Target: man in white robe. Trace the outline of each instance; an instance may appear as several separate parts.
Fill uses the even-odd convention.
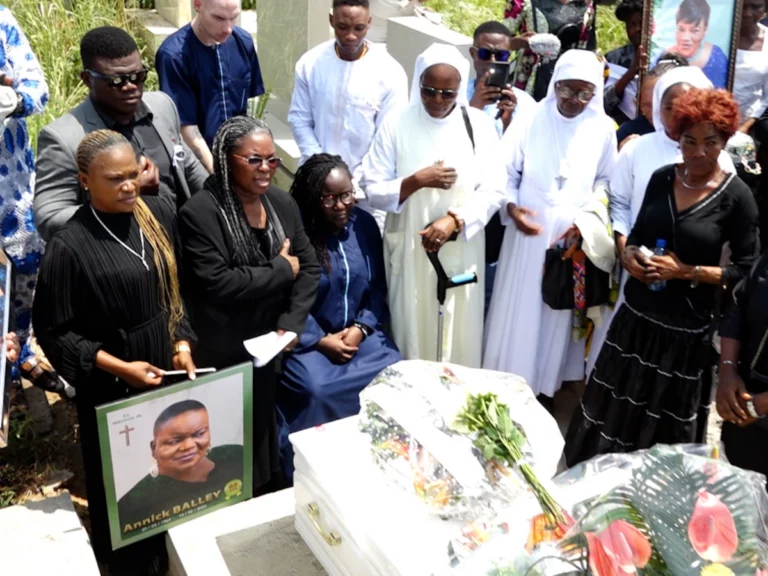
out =
[[[663,166],[683,162],[679,143],[670,136],[662,118],[662,99],[669,89],[679,85],[682,91],[691,88],[712,89],[713,85],[700,68],[693,66],[674,68],[661,76],[654,88],[652,103],[652,112],[655,132],[629,141],[620,151],[611,179],[610,202],[612,223],[618,250],[621,255],[626,244],[626,239],[633,228],[644,198],[647,186],[654,172]],[[614,313],[624,301],[623,289],[629,274],[623,273],[618,300],[612,310],[605,308],[602,317],[602,323],[593,333],[586,370],[587,377],[593,368],[604,342],[612,321]],[[719,157],[720,166],[725,172],[736,173],[730,154],[723,150]]]
[[[321,44],[304,54],[296,65],[294,90],[288,120],[302,156],[300,164],[314,154],[325,152],[340,155],[349,167],[356,181],[360,179],[360,167],[363,158],[370,148],[377,130],[389,113],[407,105],[407,77],[401,65],[388,54],[385,47],[368,42],[366,37],[371,21],[367,0],[334,0],[333,12],[330,19],[336,38]],[[381,229],[385,214],[374,212],[364,199],[360,199],[360,206],[374,214]]]
[[[584,378],[585,344],[583,337],[577,341],[572,338],[573,310],[552,310],[541,298],[545,251],[573,233],[575,219],[592,198],[594,189],[608,184],[615,160],[617,145],[613,121],[605,115],[603,108],[603,66],[594,53],[582,50],[568,50],[558,60],[547,96],[539,105],[525,129],[504,136],[502,147],[510,156],[508,164],[507,205],[500,212],[506,230],[487,322],[483,368],[513,373],[524,377],[536,394],[552,397],[564,381]]]
[[[499,154],[499,141],[493,122],[482,111],[468,107],[466,97],[470,63],[452,46],[434,44],[417,58],[410,106],[385,120],[363,165],[365,182],[372,206],[387,211],[384,241],[389,303],[394,338],[404,358],[434,360],[436,356],[438,311],[436,274],[424,250],[437,251],[448,276],[468,272],[478,273],[478,283],[449,290],[445,306],[442,360],[473,367],[480,367],[483,323],[484,263],[484,227],[503,199],[505,180],[504,166]]]

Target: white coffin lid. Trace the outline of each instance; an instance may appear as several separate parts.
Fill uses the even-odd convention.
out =
[[[371,462],[369,437],[357,431],[358,420],[356,416],[319,427],[292,434],[290,440],[294,446],[296,471],[320,488],[324,501],[331,503],[333,516],[342,519],[346,533],[353,534],[359,548],[365,553],[375,555],[376,561],[371,563],[393,568],[390,574],[401,576],[424,576],[449,572],[448,545],[451,539],[460,535],[460,529],[466,522],[454,520],[445,522],[430,512],[418,498],[386,483],[384,473]]]

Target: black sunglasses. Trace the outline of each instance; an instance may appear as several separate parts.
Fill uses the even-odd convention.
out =
[[[442,96],[445,100],[455,100],[458,94],[458,90],[448,89],[439,89],[432,87],[420,85],[421,95],[426,98],[432,99],[436,98],[438,94]]]
[[[496,62],[508,62],[511,57],[511,51],[507,50],[496,50],[485,48],[475,47],[477,56],[480,60],[486,61],[490,61],[493,56]]]
[[[135,85],[143,84],[147,80],[148,68],[142,68],[141,70],[125,74],[121,74],[107,75],[88,69],[85,71],[93,78],[100,79],[105,81],[107,85],[113,88],[119,88],[129,82]]]

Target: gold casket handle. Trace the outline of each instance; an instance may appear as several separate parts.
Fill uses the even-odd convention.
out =
[[[337,533],[333,531],[327,532],[322,528],[319,522],[320,514],[320,509],[317,503],[314,502],[307,505],[307,510],[310,518],[315,528],[325,542],[330,546],[339,546],[342,542],[342,537]]]

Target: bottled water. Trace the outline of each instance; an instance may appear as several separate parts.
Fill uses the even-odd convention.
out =
[[[656,246],[653,251],[653,255],[658,256],[664,256],[666,252],[666,241],[663,239],[657,239]],[[654,291],[659,291],[663,290],[666,286],[666,280],[657,280],[649,285],[649,288]]]

